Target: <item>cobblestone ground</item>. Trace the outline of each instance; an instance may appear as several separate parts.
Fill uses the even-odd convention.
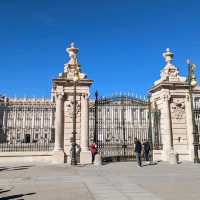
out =
[[[129,200],[200,200],[200,165],[191,163],[184,163],[177,165],[172,165],[165,163],[159,163],[156,165],[146,165],[141,168],[137,166],[135,162],[119,162],[117,163],[111,163],[101,166],[95,166],[91,165],[71,167],[67,165],[53,165],[29,164],[0,165],[0,199],[6,199],[4,200],[14,199],[37,200],[39,199],[58,200]]]

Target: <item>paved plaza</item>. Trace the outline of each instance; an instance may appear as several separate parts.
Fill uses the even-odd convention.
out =
[[[16,164],[0,165],[0,199],[34,200],[38,199],[59,200],[139,200],[175,200],[179,199],[184,200],[196,200],[200,199],[200,165],[195,165],[192,163],[184,163],[177,165],[170,165],[167,163],[161,162],[156,165],[148,165],[138,168],[135,162],[120,162],[116,163],[109,163],[103,166],[85,165],[73,167],[66,165],[53,165],[31,164]]]

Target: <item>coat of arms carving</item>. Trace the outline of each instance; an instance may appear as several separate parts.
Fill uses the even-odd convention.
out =
[[[171,112],[174,117],[178,120],[182,119],[185,112],[185,104],[183,99],[173,99],[171,103]]]
[[[65,108],[67,113],[68,113],[71,119],[73,116],[73,111],[74,101],[68,100],[70,101],[66,101],[65,104]],[[80,111],[80,102],[78,101],[76,101],[76,113],[77,115]]]

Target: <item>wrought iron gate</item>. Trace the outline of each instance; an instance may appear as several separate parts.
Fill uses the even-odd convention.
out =
[[[160,131],[159,120],[159,113],[156,109],[152,110],[148,101],[143,100],[136,98],[122,95],[109,98],[100,98],[99,100],[96,94],[96,101],[90,104],[89,113],[89,132],[90,142],[95,142],[97,145],[98,151],[104,159],[129,160],[135,159],[134,152],[134,138],[136,138],[143,142],[147,140],[153,145],[159,149],[161,145]]]

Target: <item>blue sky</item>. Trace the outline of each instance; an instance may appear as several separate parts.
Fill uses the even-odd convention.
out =
[[[155,80],[159,79],[160,70],[165,66],[162,54],[168,46],[174,54],[174,63],[179,67],[181,75],[187,75],[187,70],[185,60],[189,57],[197,66],[197,73],[199,78],[200,56],[200,1],[190,0],[56,0],[0,0],[0,71],[1,75],[0,84],[0,93],[5,95],[12,96],[46,97],[50,95],[52,79],[56,77],[64,68],[64,64],[69,60],[65,50],[71,41],[75,42],[76,46],[80,49],[79,56],[79,60],[83,72],[87,74],[89,79],[95,80],[91,90],[91,95],[97,89],[101,95],[106,96],[118,92],[131,92],[140,95],[145,95]]]

